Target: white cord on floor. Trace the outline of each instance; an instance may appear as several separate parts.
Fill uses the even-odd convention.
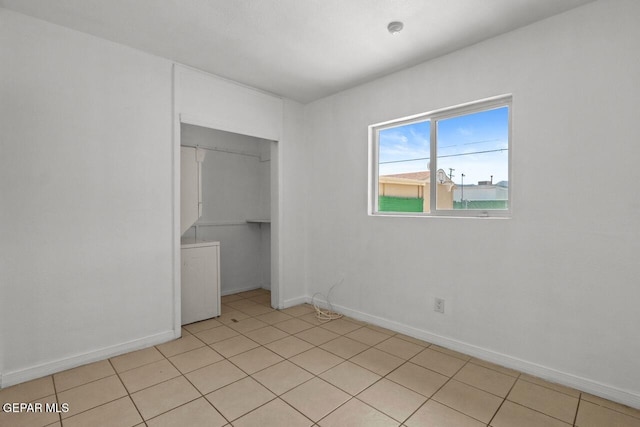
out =
[[[330,294],[333,288],[337,285],[342,283],[343,279],[340,282],[334,285],[330,288],[326,298],[325,297],[325,302],[329,309],[322,309],[315,301],[317,295],[324,296],[319,292],[315,293],[312,298],[312,303],[316,312],[316,317],[319,321],[323,322],[327,322],[333,320],[343,317],[343,315],[338,313],[334,311],[329,299]]]

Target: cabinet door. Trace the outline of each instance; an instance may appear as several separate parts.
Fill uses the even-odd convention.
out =
[[[180,173],[181,177],[180,183],[181,213],[181,234],[188,230],[198,219],[200,215],[199,208],[199,182],[198,163],[196,157],[196,149],[189,147],[181,147],[181,169]]]
[[[181,293],[182,325],[218,316],[219,312],[218,251],[218,246],[206,246],[208,247],[186,248],[181,250],[182,265],[181,272]]]

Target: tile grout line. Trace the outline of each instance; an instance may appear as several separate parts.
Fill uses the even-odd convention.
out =
[[[150,420],[161,416],[178,408],[182,407],[191,403],[201,398],[205,398],[203,399],[216,410],[217,414],[218,412],[228,424],[231,424],[231,421],[218,410],[194,384],[187,378],[185,373],[184,373],[166,356],[158,349],[156,348],[160,353],[180,374],[200,395],[198,398],[189,401],[170,409],[155,416],[149,419]],[[197,339],[204,344],[205,347],[209,347],[213,351],[220,355],[225,360],[229,361],[231,363],[247,375],[247,376],[228,384],[213,391],[213,392],[234,383],[251,376],[230,361],[223,355],[220,354],[214,349],[210,347],[210,345],[205,342],[199,337],[187,330],[191,334]],[[163,383],[174,379],[179,377],[176,377],[169,379],[145,388],[138,391],[144,390]],[[185,351],[172,356],[171,357],[187,353],[191,351],[199,349],[203,347],[198,347],[198,348]],[[219,362],[223,360],[220,361],[212,363],[196,369],[193,371],[189,371],[192,372],[198,370]],[[216,327],[218,326],[214,326],[214,327],[203,330],[198,332],[202,332]],[[140,414],[146,426],[146,421],[142,415]],[[242,332],[237,331],[240,335],[245,336]],[[207,319],[203,321],[211,320]],[[132,402],[134,400],[131,398]],[[243,414],[243,416],[247,414]],[[248,317],[251,318],[253,317]],[[225,340],[220,340],[223,341]],[[144,366],[146,365],[141,365]],[[126,390],[126,385],[125,388]],[[128,388],[127,391],[128,393]],[[135,401],[134,404],[135,406]]]
[[[287,402],[282,399],[281,399],[280,395],[275,394],[275,393],[263,384],[261,383],[257,380],[250,374],[234,363],[230,359],[223,355],[221,355],[224,359],[240,370],[242,372],[246,375],[242,378],[225,385],[211,392],[212,393],[223,388],[236,383],[247,378],[249,378],[255,381],[274,395],[274,398],[243,414],[232,420],[230,420],[219,411],[206,397],[207,396],[202,395],[202,392],[194,386],[205,400],[219,413],[221,414],[226,421],[230,424],[232,424],[232,421],[235,421],[240,418],[243,417],[256,410],[263,406],[267,405],[268,403],[272,402],[277,399],[278,399],[288,404]],[[246,336],[246,334],[240,331],[238,331],[232,328],[235,331],[240,335],[237,336],[242,336],[257,344],[257,347],[235,354],[229,357],[234,357],[238,355],[243,354],[260,347],[264,347],[265,349],[274,353],[274,354],[278,354],[265,347],[263,344],[258,343],[250,338]],[[219,341],[209,344],[204,343],[204,341],[200,340],[201,341],[207,346],[210,347],[215,351],[211,346],[212,344],[216,344],[218,342],[222,342],[235,337],[231,337],[224,340]],[[269,368],[274,365],[270,365],[260,370],[255,372],[254,374],[261,371]],[[247,319],[253,319],[257,316],[249,316]],[[288,337],[292,335],[285,331],[282,331],[288,334]],[[271,326],[271,324],[268,324],[264,327]],[[242,312],[239,308],[235,310]],[[249,331],[246,331],[246,333],[253,331],[253,330]],[[284,358],[283,357],[283,361],[288,359]],[[277,355],[281,358],[283,356]],[[262,315],[263,314],[259,314],[258,316]],[[255,330],[259,329],[261,328],[257,328]],[[201,338],[197,337],[195,337],[199,339]],[[307,418],[308,419],[309,418],[305,416],[305,418]],[[296,409],[292,407],[294,410]],[[295,410],[298,412],[300,411]],[[279,363],[281,362],[276,362]],[[206,365],[209,366],[211,365]]]
[[[338,355],[334,355],[342,359],[342,362],[339,362],[338,365],[333,366],[317,374],[309,371],[305,368],[301,366],[290,360],[292,358],[299,355],[317,348],[324,351],[328,351],[321,348],[320,346],[328,342],[338,338],[347,335],[345,334],[340,334],[334,331],[332,331],[326,328],[321,329],[334,333],[339,336],[328,341],[324,342],[319,345],[308,341],[303,338],[296,336],[300,333],[311,329],[317,327],[322,327],[322,325],[314,325],[310,323],[311,327],[302,331],[300,331],[294,334],[291,334],[286,331],[282,331],[288,334],[288,336],[292,336],[301,340],[313,346],[313,347],[309,349],[299,353],[294,354],[288,358],[283,357],[283,361],[287,361],[294,364],[296,366],[309,373],[312,377],[306,381],[305,381],[286,391],[279,395],[276,395],[276,399],[278,399],[282,401],[293,409],[300,414],[300,411],[295,408],[282,398],[283,395],[298,387],[311,381],[315,379],[325,382],[330,385],[334,387],[334,385],[328,382],[319,376],[319,375],[348,360]],[[355,396],[347,393],[350,397],[347,401],[335,408],[327,414],[320,419],[323,419],[325,418],[342,406],[351,400],[355,398]],[[304,322],[304,320],[298,318],[309,314],[307,313],[297,316],[291,317],[294,319],[298,319]],[[350,357],[355,357],[356,355],[361,353],[373,347],[374,346],[369,346],[369,347],[356,354]],[[312,420],[304,414],[301,414],[306,418],[310,420],[315,425],[319,425]],[[348,333],[361,329],[365,326],[361,326]],[[250,377],[259,383],[263,386],[265,385],[254,379],[251,373]],[[261,370],[255,373],[268,369],[272,366],[266,367]],[[254,408],[254,409],[246,414],[242,415],[241,417],[246,415],[251,412],[252,412],[258,408]],[[277,324],[271,324],[269,325],[277,328]],[[274,400],[272,400],[261,406],[263,406]],[[264,344],[262,346],[266,348]],[[273,342],[278,341],[277,339]],[[362,343],[366,345],[368,344]],[[332,354],[334,353],[328,352]],[[282,357],[281,355],[278,356]]]
[[[483,421],[479,420],[476,418],[459,410],[439,401],[434,399],[434,396],[448,384],[453,380],[455,375],[461,371],[470,361],[472,359],[468,359],[452,376],[451,375],[445,383],[434,392],[431,396],[421,407],[425,404],[430,400],[432,400],[437,403],[442,405],[454,411],[464,415],[467,417],[471,418],[478,421],[482,423],[484,423]],[[487,426],[490,423],[486,423]],[[434,351],[436,351],[435,348]],[[480,390],[483,391],[485,390]]]
[[[335,408],[318,420],[314,425],[319,425],[318,423],[325,419],[338,410],[349,403],[351,401],[355,399],[364,404],[371,407],[370,405],[369,405],[365,402],[363,402],[354,395],[347,393],[351,397],[337,407]],[[382,413],[387,416],[389,415]]]
[[[504,399],[514,404],[528,409],[535,412],[539,413],[548,417],[566,424],[570,424],[568,422],[550,414],[544,412],[538,409],[531,407],[526,404],[513,401],[509,400],[508,396]],[[576,409],[574,416],[574,424],[577,417],[577,412],[581,398],[580,397],[576,398],[575,396],[571,396],[548,387],[541,386],[537,384],[533,383],[521,378],[518,378],[518,381],[522,381],[526,382],[530,384],[536,385],[549,391],[553,391],[564,395],[565,396],[579,400]]]
[[[576,427],[577,420],[579,409],[580,411],[580,406],[583,399],[582,398],[582,393],[583,395],[582,391],[579,396],[578,403],[575,414],[572,426],[575,427]]]
[[[357,395],[359,395],[372,387],[383,379],[386,379],[408,390],[423,396],[427,399],[413,411],[404,421],[400,421],[401,426],[403,424],[430,400],[432,400],[432,397],[450,381],[469,361],[465,361],[465,363],[450,377],[441,373],[411,362],[411,359],[423,351],[431,346],[431,344],[409,359],[405,359],[403,363],[389,372],[373,383],[353,396],[353,398],[357,398]],[[437,390],[428,397],[409,388],[402,384],[398,383],[386,377],[397,370],[401,367],[407,364],[407,363],[411,363],[421,367],[430,371],[444,376],[448,378]],[[380,411],[382,413],[392,419],[397,420],[390,415]],[[374,346],[370,346],[369,349],[377,347]],[[363,368],[368,370],[368,368],[360,366]],[[455,357],[456,356],[447,355],[451,357]],[[462,359],[456,358],[460,361]],[[450,409],[455,410],[454,407]],[[371,372],[376,373],[369,370]],[[362,402],[366,404],[366,402]],[[468,416],[470,415],[464,414]],[[436,351],[435,349],[432,350]],[[360,399],[357,400],[361,401]]]
[[[195,334],[207,331],[222,326],[230,326],[221,322],[209,328],[194,333],[183,327],[182,335],[185,336],[185,332],[195,337],[203,346],[173,354],[169,357],[174,357],[207,347],[224,359],[203,366],[186,373],[184,373],[161,351],[155,346],[152,347],[176,369],[179,375],[174,377],[136,391],[136,393],[169,381],[182,377],[199,393],[198,397],[159,414],[150,419],[154,419],[183,406],[187,405],[203,397],[222,417],[229,425],[233,424],[223,415],[217,409],[205,396],[186,376],[187,373],[193,372],[224,360],[227,361],[240,370],[245,376],[242,378],[225,385],[213,391],[214,392],[244,379],[250,378],[271,392],[275,397],[239,416],[234,419],[235,421],[251,413],[276,400],[279,400],[284,403],[298,413],[302,414],[306,419],[310,419],[282,398],[283,395],[308,382],[317,379],[345,392],[349,397],[345,402],[334,408],[320,419],[316,421],[311,420],[314,425],[319,425],[320,421],[324,419],[354,399],[395,420],[395,418],[359,399],[357,396],[377,384],[384,378],[403,388],[418,394],[427,399],[415,410],[404,419],[400,424],[404,426],[406,422],[430,401],[432,400],[456,412],[471,418],[476,419],[469,415],[447,405],[441,403],[432,398],[454,379],[457,381],[454,377],[469,364],[475,365],[515,379],[509,390],[504,397],[492,393],[470,384],[460,381],[463,384],[477,390],[484,392],[502,399],[502,400],[487,425],[491,424],[495,419],[506,401],[528,409],[564,423],[565,421],[533,408],[526,405],[511,401],[508,398],[516,385],[520,380],[527,383],[539,386],[547,392],[555,392],[570,397],[576,398],[576,397],[563,391],[557,390],[544,383],[540,384],[522,377],[524,373],[513,370],[517,376],[507,374],[491,367],[484,366],[479,363],[474,363],[473,358],[463,359],[455,355],[439,350],[447,348],[435,348],[433,343],[421,341],[427,345],[425,347],[402,337],[397,333],[390,335],[375,329],[375,325],[363,324],[352,322],[357,328],[344,333],[340,333],[325,327],[329,322],[314,324],[307,320],[301,318],[313,313],[307,312],[295,316],[290,314],[291,318],[274,323],[265,322],[265,325],[248,331],[242,332],[232,328],[239,336],[249,340],[258,346],[236,354],[228,358],[216,351],[211,345],[234,338],[234,337],[208,344]],[[441,373],[432,369],[413,362],[411,360],[427,348],[453,358],[464,361],[461,367],[454,372],[451,376],[445,375],[446,381],[433,393],[428,397],[388,378],[388,376],[402,367],[410,363],[432,372],[442,375]],[[320,377],[320,375],[348,361],[369,372],[379,375],[381,375],[373,371],[352,361],[357,356],[371,349],[375,349],[385,354],[401,359],[402,363],[384,375],[380,376],[376,381],[354,395],[334,385]],[[310,379],[299,384],[280,394],[276,394],[264,384],[252,376],[284,361],[286,361],[293,364],[311,375]],[[243,354],[261,347],[279,356],[283,360],[265,367],[251,374],[241,368],[229,359],[238,355]],[[320,349],[338,357],[341,361],[337,364],[326,369],[316,374],[290,360],[299,355],[316,349]],[[265,346],[289,337],[293,337],[311,345],[312,347],[304,351],[295,354],[289,357],[285,357]],[[403,340],[408,343],[416,344],[423,348],[417,353],[408,358],[394,354],[383,349],[376,347],[389,340],[394,337]],[[330,342],[343,337],[354,341],[367,347],[366,348],[346,358],[321,347]],[[284,332],[287,336],[262,344],[257,342],[246,335],[248,333],[269,327],[273,327]],[[337,335],[335,338],[322,342],[317,345],[302,338],[295,335],[314,328],[319,328]],[[120,383],[125,389],[126,395],[133,404],[144,425],[148,422],[142,415],[132,396],[122,379],[121,374],[158,362],[162,359],[146,363],[122,372],[116,370],[111,358],[105,360],[107,360],[114,372]],[[386,335],[383,340],[372,345],[347,336],[349,334],[363,329],[364,327],[374,332]],[[610,411],[630,417],[637,418],[624,412],[601,404],[594,403],[584,398],[584,393],[576,390],[579,394],[576,401],[578,401],[571,425],[576,426],[579,411],[583,401],[588,402]],[[308,323],[310,327],[292,334],[275,326],[280,323],[296,319]],[[233,301],[242,306],[242,301],[251,302],[251,305],[247,305],[242,308],[251,308],[259,306],[270,307],[267,303],[252,301],[252,298],[259,298],[266,293],[239,298]],[[227,309],[236,311],[248,317],[244,320],[254,319],[263,322],[259,317],[276,312],[280,312],[280,310],[272,310],[266,313],[260,313],[251,315],[242,311],[242,309],[237,309],[227,305]],[[115,399],[85,410],[77,414],[71,415],[68,419],[92,410],[101,407],[125,397],[126,396],[122,396]],[[56,400],[59,404],[59,395],[63,391],[59,391],[54,378],[54,374],[52,374],[51,379]],[[87,382],[70,388],[64,391],[69,390],[99,381],[110,376],[108,376]],[[62,413],[58,413],[58,422],[63,425]],[[348,322],[351,319],[343,319]],[[304,304],[300,306],[305,306],[308,304]],[[202,321],[205,322],[210,319]]]
[[[584,393],[579,390],[575,389],[579,394],[579,396],[575,396],[570,394],[563,391],[558,390],[552,387],[546,386],[548,385],[539,384],[535,382],[522,377],[522,373],[521,373],[518,378],[519,379],[530,384],[536,385],[536,386],[544,388],[548,390],[568,396],[574,398],[580,399],[580,396]],[[571,388],[569,387],[564,386],[548,381],[547,381],[541,378],[538,378],[543,381],[550,384],[555,384],[562,387]],[[532,375],[533,379],[538,377],[534,377]]]
[[[104,379],[116,376],[125,390],[127,396],[121,396],[114,399],[99,404],[93,407],[84,410],[75,414],[66,417],[66,419],[70,419],[77,416],[106,405],[114,402],[125,397],[130,397],[128,390],[122,381],[117,372],[114,374],[110,375],[78,385],[62,391],[59,393],[63,393],[83,386],[97,382]],[[61,425],[65,424],[62,421],[62,414],[60,414]],[[59,401],[58,395],[56,393],[56,400]],[[135,402],[131,399],[134,405],[135,407]],[[142,420],[144,420],[141,415]]]
[[[505,400],[505,401],[532,411],[545,416],[554,420],[570,426],[574,425],[569,423],[568,422],[551,415],[548,414],[537,409],[532,408],[523,404],[506,399]]]
[[[400,425],[404,425],[408,420],[410,418],[432,399],[435,394],[447,384],[452,377],[451,377],[446,381],[428,397],[423,394],[413,390],[386,377],[392,373],[399,369],[406,364],[411,363],[422,368],[441,375],[446,376],[442,374],[423,367],[412,362],[409,361],[412,359],[406,359],[405,362],[393,370],[383,377],[394,383],[399,385],[423,396],[427,399],[412,412],[408,416],[404,421],[401,421]],[[424,349],[429,348],[428,346]],[[384,414],[388,416],[390,415]]]
[[[509,390],[505,395],[502,401],[498,407],[488,423],[487,422],[488,427],[493,421],[506,401],[509,395],[510,394],[520,378],[519,374],[515,379],[515,380],[509,389]]]
[[[502,400],[499,406],[496,410],[491,419],[487,425],[491,423],[499,411],[502,406],[503,406],[504,402],[508,400],[507,397],[511,391],[515,386],[518,380],[526,381],[527,382],[544,388],[548,390],[557,392],[565,395],[571,397],[576,397],[569,394],[544,385],[534,383],[523,378],[521,378],[522,372],[514,371],[518,373],[517,377],[500,371],[491,367],[484,366],[481,364],[473,362],[473,357],[469,357],[469,359],[465,360],[441,350],[438,348],[432,348],[433,351],[437,351],[448,356],[456,358],[460,360],[464,360],[465,364],[461,366],[461,368],[455,373],[435,392],[415,411],[409,416],[409,418],[421,407],[423,406],[436,395],[438,391],[448,384],[455,376],[465,366],[470,363],[476,366],[478,366],[492,371],[501,374],[515,379],[509,391],[504,397],[487,391],[487,390],[482,389],[473,385],[462,382],[461,383],[480,391],[487,393],[491,395],[499,398]],[[397,334],[391,335],[386,339],[374,345],[370,345],[368,349],[363,350],[362,352],[358,353],[359,354],[372,348],[376,348],[377,349],[393,356],[400,357],[396,355],[385,351],[385,350],[377,348],[376,346],[385,341],[397,335]],[[524,405],[520,405],[541,414],[557,420],[563,422],[564,421],[554,417],[550,415],[535,409],[529,407]],[[411,362],[411,358],[409,359],[405,359],[404,363],[393,370],[386,375],[381,378],[385,378],[394,371],[404,365],[408,362],[415,363]],[[469,415],[459,411],[454,408],[449,408],[468,417]],[[438,373],[440,373],[424,366],[418,365],[425,369]],[[376,384],[379,380],[360,392],[361,394],[365,390]],[[577,408],[574,417],[574,424],[577,417]],[[429,343],[429,346],[425,347],[425,349],[433,346],[433,343]],[[350,332],[340,335],[345,337]],[[407,388],[406,386],[394,382],[394,383]],[[356,356],[357,354],[346,360],[349,360]],[[352,396],[352,398],[357,398],[357,396]],[[401,424],[406,423],[407,419]],[[369,325],[365,325],[361,327],[366,327]],[[401,340],[403,338],[397,337]],[[610,410],[614,411],[616,410],[612,409]],[[617,412],[621,413],[623,412],[616,411]],[[410,343],[411,341],[406,340]],[[368,369],[363,367],[361,368]],[[375,329],[369,328],[373,330]],[[518,403],[512,402],[516,404]],[[483,421],[477,420],[481,422]],[[369,371],[372,372],[374,371]],[[392,381],[394,380],[389,380]],[[362,402],[365,403],[367,402]],[[611,408],[606,408],[609,409]],[[387,415],[389,414],[384,414]]]
[[[384,378],[409,390],[419,394],[424,397],[426,397],[426,400],[407,416],[404,420],[400,421],[400,425],[404,425],[408,420],[410,418],[425,405],[429,401],[430,401],[432,396],[436,394],[448,381],[448,380],[430,396],[425,396],[421,393],[414,391],[402,384],[397,383],[392,380],[386,377],[408,363],[410,363],[410,359],[406,359],[405,362],[393,370],[383,377]],[[415,364],[419,367],[420,365]],[[391,415],[385,414],[389,416]],[[436,371],[431,371],[434,372]]]
[[[615,405],[619,405],[632,410],[638,412],[638,415],[632,415],[618,409],[613,408],[599,403],[593,402],[585,398],[583,399],[582,397],[580,398],[586,402],[604,409],[615,412],[621,415],[635,419],[640,420],[640,408],[636,408],[612,401],[603,398],[599,398],[612,403]],[[587,393],[581,392],[581,396],[584,394],[589,394]]]
[[[317,423],[315,422],[307,416],[300,411],[298,410],[286,401],[279,396],[277,396],[277,400],[278,399],[291,408],[298,413],[299,413],[313,423],[313,425],[317,425]]]
[[[57,403],[60,404],[60,399],[59,401],[58,393],[54,376],[56,374],[52,374],[51,376],[51,380],[53,385],[54,391],[54,395]],[[59,422],[61,427],[63,425],[62,420],[62,413],[58,413]]]
[[[121,377],[120,376],[120,372],[117,371],[113,365],[113,364],[110,359],[109,361],[110,365],[113,369],[120,382],[123,386],[124,387],[127,394],[127,395],[133,403],[136,408],[136,409],[142,420],[146,423],[146,421],[140,412],[140,411],[131,396],[131,394],[128,389],[124,384]],[[180,374],[180,376],[184,377],[198,392],[200,395],[200,397],[205,397],[200,390],[196,387],[186,378],[185,374],[180,371],[170,359],[169,361],[169,357],[165,356],[161,351],[156,348],[157,351],[161,354],[162,354],[163,358],[167,360],[171,365],[175,367]],[[252,376],[238,366],[234,364],[234,366],[236,366],[246,375],[243,379],[247,377],[253,378]],[[57,391],[55,387],[55,381],[52,375],[52,382],[54,385],[54,391],[56,398],[57,401],[58,397]],[[194,335],[197,339],[205,345],[211,348],[210,345],[200,339],[200,337]],[[147,363],[149,364],[144,364],[139,366],[135,368],[129,369],[132,370],[153,363],[158,362],[156,361],[152,362]],[[237,331],[239,335],[241,335],[249,339],[243,332]],[[174,408],[170,409],[172,410],[189,403],[191,402],[187,402],[182,405],[177,406],[179,407]],[[314,373],[309,373],[314,376],[312,378],[318,377]],[[193,350],[188,350],[188,351],[177,354],[183,354]],[[227,360],[229,359],[221,355],[223,358],[223,360]],[[221,414],[225,420],[229,422],[229,420]],[[259,343],[255,343],[259,346],[265,347]],[[170,378],[169,380],[163,381],[159,383],[158,384],[160,384],[167,381],[171,380]],[[59,419],[62,424],[62,419],[60,414]],[[255,316],[250,316],[247,318],[255,318]],[[205,329],[208,330],[213,328],[216,326],[214,326],[211,328]],[[319,347],[314,345],[314,349],[315,348]],[[206,401],[210,404],[211,404],[208,400]],[[161,414],[156,415],[158,416],[163,415]],[[215,351],[215,348],[211,350]],[[233,364],[233,362],[229,361],[229,362]],[[269,367],[267,367],[263,369],[267,369]],[[275,398],[278,398],[277,394]],[[87,411],[84,411],[80,413],[83,413]],[[99,406],[97,407],[102,406],[102,405],[97,405]],[[170,410],[163,413],[169,412]],[[285,360],[289,360],[284,358],[283,358]],[[157,384],[152,385],[154,386],[157,385]],[[243,414],[242,416],[243,416],[247,414]],[[250,341],[254,342],[253,340]],[[313,343],[309,343],[312,344],[313,346]],[[189,333],[191,333],[190,330]],[[102,404],[104,405],[105,404],[107,403]],[[198,331],[201,332],[203,331]],[[216,343],[211,343],[214,344]],[[238,353],[241,354],[243,353]],[[127,371],[122,371],[125,372]],[[178,377],[173,377],[176,378]],[[140,391],[142,390],[137,390]],[[271,401],[274,399],[270,400]],[[253,408],[256,409],[258,408]]]
[[[348,332],[344,333],[345,334],[340,334],[334,331],[328,330],[331,332],[333,332],[339,335],[338,337],[328,341],[329,342],[340,337],[344,337],[355,341],[364,345],[368,346],[368,347],[346,359],[345,360],[342,356],[335,354],[339,357],[343,359],[343,362],[340,362],[339,364],[325,370],[316,375],[311,372],[310,373],[320,380],[321,380],[347,393],[351,398],[324,416],[322,419],[326,418],[328,416],[353,399],[357,399],[358,401],[363,403],[371,407],[368,403],[361,401],[357,396],[373,386],[379,382],[384,378],[410,391],[418,394],[426,398],[425,402],[416,409],[416,411],[421,407],[428,401],[430,400],[430,397],[425,396],[410,389],[402,384],[397,383],[392,380],[388,379],[387,376],[402,366],[409,362],[412,357],[415,357],[415,355],[408,359],[385,351],[376,347],[378,345],[396,336],[398,334],[391,335],[385,334],[382,332],[376,331],[375,329],[369,328],[367,329],[386,335],[388,337],[375,344],[371,345],[358,340],[353,338],[347,337],[347,335],[351,333],[367,327],[369,325],[361,325],[360,327]],[[391,356],[396,357],[403,360],[403,363],[386,374],[382,376],[377,380],[373,383],[361,390],[355,395],[352,394],[347,391],[340,388],[328,382],[319,376],[323,373],[328,371],[341,364],[347,361],[355,364],[361,368],[366,370],[376,375],[380,375],[379,374],[369,369],[354,362],[351,362],[351,360],[358,355],[363,353],[371,349],[375,349],[380,351]],[[453,357],[459,360],[464,360],[455,356],[448,354],[444,352],[438,352],[448,356]],[[428,348],[433,344],[428,342],[428,345],[420,350],[416,355],[427,348]],[[321,346],[327,342],[316,345],[309,343],[315,346],[313,348],[319,348],[323,350]],[[374,408],[386,416],[390,418],[396,420],[393,417],[375,408]],[[399,421],[402,425],[409,417],[413,415],[414,411],[403,421]],[[459,368],[461,369],[468,363],[470,359],[469,359]],[[293,388],[298,387],[303,384],[307,382],[312,380],[313,378],[300,384]],[[440,373],[431,370],[427,368],[421,367],[428,370],[432,372]],[[322,327],[320,324],[315,327]],[[306,372],[306,369],[300,366],[300,368],[304,369]],[[409,340],[405,342],[411,343]],[[418,346],[423,347],[422,344]],[[432,350],[437,351],[436,348]],[[300,355],[305,352],[301,352]],[[322,329],[327,329],[326,327]],[[310,349],[306,351],[313,350]],[[295,355],[290,357],[295,357]],[[344,320],[347,321],[349,320]],[[296,335],[291,335],[294,336]],[[402,338],[397,338],[400,339]],[[334,354],[336,353],[331,353]],[[290,359],[285,359],[288,360]],[[291,362],[294,363],[296,362]],[[419,366],[421,365],[416,365]]]
[[[127,396],[140,416],[140,418],[146,427],[146,421],[139,409],[138,406],[135,401],[130,394],[128,389],[122,380],[120,376],[120,374],[116,369],[111,360],[112,359],[107,359],[110,365],[116,374],[117,377],[120,382],[124,388],[127,394]]]
[[[193,402],[202,398],[210,405],[224,418],[227,423],[231,422],[218,410],[192,382],[187,378],[186,374],[181,371],[169,358],[165,356],[166,359],[180,374],[200,395],[200,396],[196,398],[177,406],[172,408],[153,417],[148,420],[152,420],[176,409],[187,405]],[[159,383],[154,385],[146,388],[154,387],[153,386],[175,379],[179,377],[175,377],[168,380]],[[209,364],[197,369],[200,369],[213,364]],[[146,421],[143,416],[143,420],[146,425]],[[184,354],[183,352],[179,354]],[[211,349],[214,351],[216,350]],[[220,355],[223,357],[225,356]],[[189,371],[194,372],[195,371]],[[198,347],[201,348],[203,347]],[[192,351],[194,350],[189,350]],[[216,363],[218,362],[213,362]]]
[[[239,419],[243,417],[276,400],[280,400],[289,406],[297,412],[300,413],[298,410],[292,407],[286,401],[281,398],[281,395],[289,391],[288,390],[280,395],[277,394],[263,384],[252,376],[253,374],[250,374],[234,363],[222,354],[222,357],[234,366],[238,368],[242,372],[247,376],[242,378],[217,389],[218,390],[228,386],[244,379],[249,378],[255,381],[274,395],[274,398],[252,409],[247,412],[240,415],[232,420],[230,420],[223,416],[228,422],[231,426],[233,421],[237,421]],[[240,354],[243,354],[260,347],[264,347],[267,350],[272,352],[280,357],[282,357],[284,362],[289,360],[287,359],[269,349],[263,344],[257,342],[248,337],[245,333],[233,329],[237,332],[242,336],[257,344],[258,346],[240,353],[233,355],[229,357],[234,357]],[[254,374],[262,371],[270,368],[276,364],[274,364],[257,371]],[[255,319],[256,316],[249,316],[248,319]],[[266,323],[268,324],[263,327],[273,326],[273,324]],[[293,336],[284,330],[283,332],[287,333],[288,336]],[[302,415],[306,418],[313,422],[313,420],[311,420],[303,414]],[[250,330],[245,332],[247,333],[254,331]],[[242,312],[239,308],[235,310]],[[262,329],[260,327],[253,330]],[[222,340],[217,342],[227,341],[226,340]],[[277,339],[272,342],[278,341]],[[281,363],[282,361],[275,363]],[[259,316],[264,314],[259,314]],[[227,339],[232,339],[232,337]],[[215,389],[212,393],[216,391]],[[211,405],[215,408],[213,404]],[[296,317],[291,317],[294,318]],[[247,319],[242,319],[245,320]],[[214,344],[216,343],[211,343]],[[270,343],[265,343],[268,344]]]

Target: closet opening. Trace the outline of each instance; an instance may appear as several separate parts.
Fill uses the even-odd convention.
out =
[[[277,142],[255,137],[188,123],[180,122],[181,188],[180,194],[181,210],[181,253],[187,247],[205,242],[217,242],[219,254],[218,276],[219,280],[218,302],[221,296],[262,288],[272,291],[272,307],[278,307],[277,270],[277,235],[272,236],[272,219],[277,217]],[[198,289],[194,299],[192,279],[185,279],[185,271],[181,271],[182,324],[187,319],[193,322],[193,306],[204,291]],[[180,270],[193,269],[182,259]],[[189,173],[191,167],[195,167],[196,180],[193,171]]]

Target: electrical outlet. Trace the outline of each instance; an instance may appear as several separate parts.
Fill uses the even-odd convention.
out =
[[[446,312],[445,311],[445,300],[441,298],[435,298],[434,303],[434,311],[442,313]]]

